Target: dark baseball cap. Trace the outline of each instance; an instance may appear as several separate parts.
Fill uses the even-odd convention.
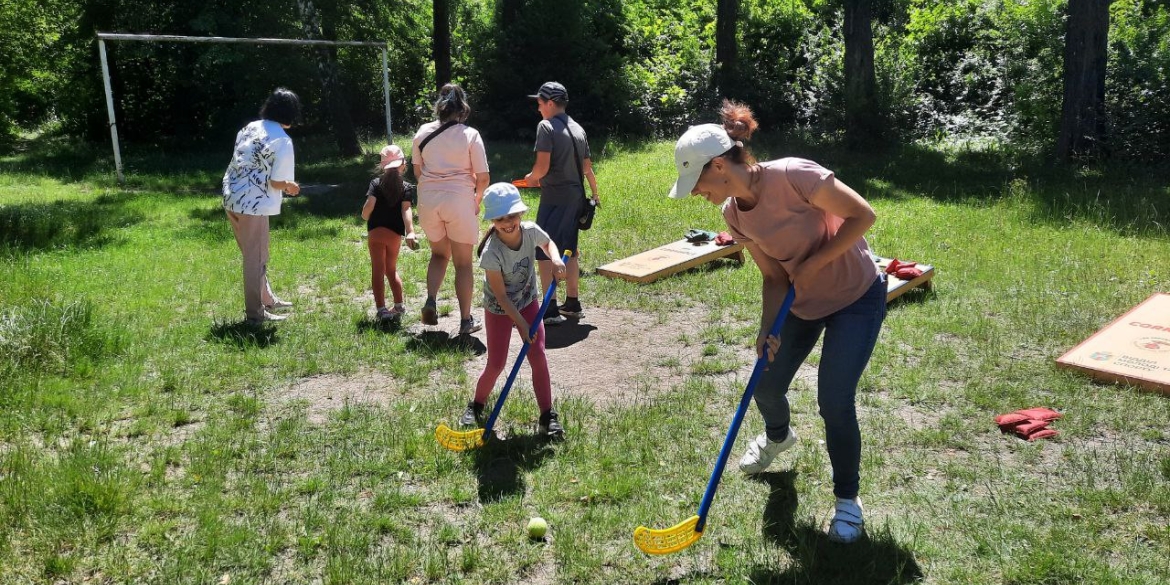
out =
[[[544,83],[539,89],[537,94],[527,96],[534,99],[539,98],[547,100],[560,101],[568,101],[568,96],[566,88],[560,83],[554,81]]]

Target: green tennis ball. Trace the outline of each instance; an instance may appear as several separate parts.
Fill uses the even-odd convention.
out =
[[[541,539],[545,537],[548,529],[548,524],[542,517],[532,517],[527,524],[527,532],[530,539]]]

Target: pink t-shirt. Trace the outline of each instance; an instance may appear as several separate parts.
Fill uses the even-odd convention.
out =
[[[754,242],[767,256],[777,261],[791,274],[803,261],[825,245],[845,221],[813,205],[807,200],[824,182],[833,179],[834,173],[813,162],[798,158],[784,158],[760,164],[760,200],[755,207],[747,211],[740,210],[734,198],[727,199],[723,207],[723,214],[730,231],[737,240]],[[861,297],[873,284],[878,274],[877,266],[871,257],[866,239],[860,238],[852,248],[831,262],[811,279],[802,279],[797,288],[792,313],[803,319],[819,319],[846,307]]]
[[[412,159],[416,164],[421,161],[423,173],[418,182],[418,191],[421,198],[430,195],[459,195],[474,196],[475,174],[490,171],[483,142],[478,131],[463,124],[455,124],[428,142],[421,156],[418,155],[418,144],[440,126],[440,122],[435,121],[422,125],[412,141]]]

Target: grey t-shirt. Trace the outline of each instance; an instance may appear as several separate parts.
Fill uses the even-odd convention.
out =
[[[550,241],[548,234],[535,223],[525,221],[521,223],[521,242],[518,250],[513,250],[494,236],[488,239],[480,259],[480,267],[486,271],[491,270],[500,271],[503,276],[507,296],[517,310],[522,310],[539,297],[535,265],[535,250]],[[493,293],[485,275],[484,296],[484,308],[492,313],[502,315],[506,313]]]
[[[585,158],[591,158],[586,132],[566,114],[540,122],[537,129],[535,152],[550,152],[550,165],[547,175],[541,179],[541,204],[563,205],[575,203],[584,196],[582,178],[578,170],[578,164],[574,160],[574,150],[573,141],[576,141],[576,151],[583,171]],[[566,129],[566,121],[572,132],[572,139]]]

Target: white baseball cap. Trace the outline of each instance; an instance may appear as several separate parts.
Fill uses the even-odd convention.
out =
[[[714,158],[722,155],[738,144],[727,133],[722,126],[715,124],[704,124],[690,127],[677,141],[674,156],[678,177],[669,194],[670,198],[682,199],[688,197],[698,180],[705,165]]]

